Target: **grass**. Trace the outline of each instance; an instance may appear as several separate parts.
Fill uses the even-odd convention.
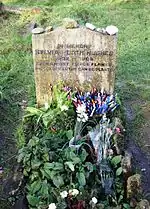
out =
[[[130,1],[130,2],[118,0],[101,1],[99,0],[61,0],[56,0],[52,1],[48,0],[39,1],[27,0],[29,1],[17,0],[4,0],[3,2],[8,5],[16,5],[24,7],[37,6],[42,8],[42,13],[36,15],[29,12],[24,12],[21,16],[10,14],[3,14],[0,18],[0,24],[1,28],[0,37],[0,95],[2,95],[4,99],[0,102],[0,134],[8,135],[9,140],[7,142],[8,153],[14,145],[15,143],[15,134],[16,128],[20,121],[22,112],[20,105],[22,100],[28,100],[29,105],[35,103],[35,92],[31,43],[31,35],[28,31],[27,23],[34,20],[38,22],[38,24],[45,27],[49,25],[57,26],[61,24],[62,19],[66,17],[71,17],[77,20],[81,24],[88,22],[95,24],[98,27],[105,27],[111,24],[116,25],[119,29],[116,76],[116,90],[123,100],[143,100],[148,103],[150,100],[150,48],[150,29],[149,25],[150,19],[150,1]],[[3,161],[12,154],[3,154]],[[135,122],[134,129],[136,125],[141,123],[141,118]],[[140,102],[136,112],[139,113]],[[6,163],[4,166],[8,166]]]

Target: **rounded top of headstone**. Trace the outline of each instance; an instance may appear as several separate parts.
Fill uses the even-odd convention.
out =
[[[67,29],[77,28],[78,26],[77,20],[76,22],[74,19],[68,18],[64,18],[63,21],[63,26]]]
[[[44,29],[39,27],[38,28],[34,28],[32,31],[32,34],[39,34],[44,33]]]
[[[118,33],[118,28],[115,26],[111,25],[106,27],[106,32],[110,35],[116,35],[114,34]]]

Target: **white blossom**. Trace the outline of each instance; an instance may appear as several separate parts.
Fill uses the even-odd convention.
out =
[[[64,105],[63,105],[60,107],[61,111],[67,111],[68,110],[68,106]]]
[[[96,197],[93,197],[92,200],[92,201],[95,205],[98,201]]]
[[[68,193],[67,191],[64,191],[60,193],[61,198],[63,198],[63,199],[67,197]]]
[[[86,112],[86,108],[85,104],[80,104],[82,105],[78,105],[76,112],[77,112],[77,121],[79,122],[83,121],[81,122],[86,122],[88,120],[88,116]]]
[[[48,209],[56,209],[56,207],[55,203],[52,203],[50,204]]]
[[[71,189],[73,190],[69,190],[69,194],[71,194],[73,196],[77,196],[79,193],[80,192],[76,189]]]

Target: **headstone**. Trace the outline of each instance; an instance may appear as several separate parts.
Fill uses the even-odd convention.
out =
[[[55,84],[60,80],[65,82],[67,86],[80,88],[81,90],[90,91],[92,87],[100,88],[104,88],[107,92],[112,93],[114,89],[115,70],[116,56],[116,50],[117,40],[116,35],[112,36],[88,29],[86,27],[82,27],[70,29],[60,27],[48,33],[45,32],[41,34],[33,33],[32,38],[33,53],[35,78],[36,88],[37,104],[42,105],[50,100],[51,96],[51,90],[50,86]]]

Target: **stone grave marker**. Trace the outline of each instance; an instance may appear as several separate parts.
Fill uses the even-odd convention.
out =
[[[44,32],[40,34],[36,31],[32,36],[33,57],[34,61],[34,72],[35,76],[36,90],[37,104],[42,105],[50,100],[51,96],[51,90],[50,86],[55,84],[60,80],[65,82],[68,86],[80,88],[82,90],[89,91],[92,87],[101,88],[103,87],[107,92],[112,93],[114,88],[115,72],[116,54],[116,50],[117,40],[116,35],[110,36],[110,35],[91,30],[85,27],[74,28],[72,29],[68,29],[61,27],[49,32]]]

